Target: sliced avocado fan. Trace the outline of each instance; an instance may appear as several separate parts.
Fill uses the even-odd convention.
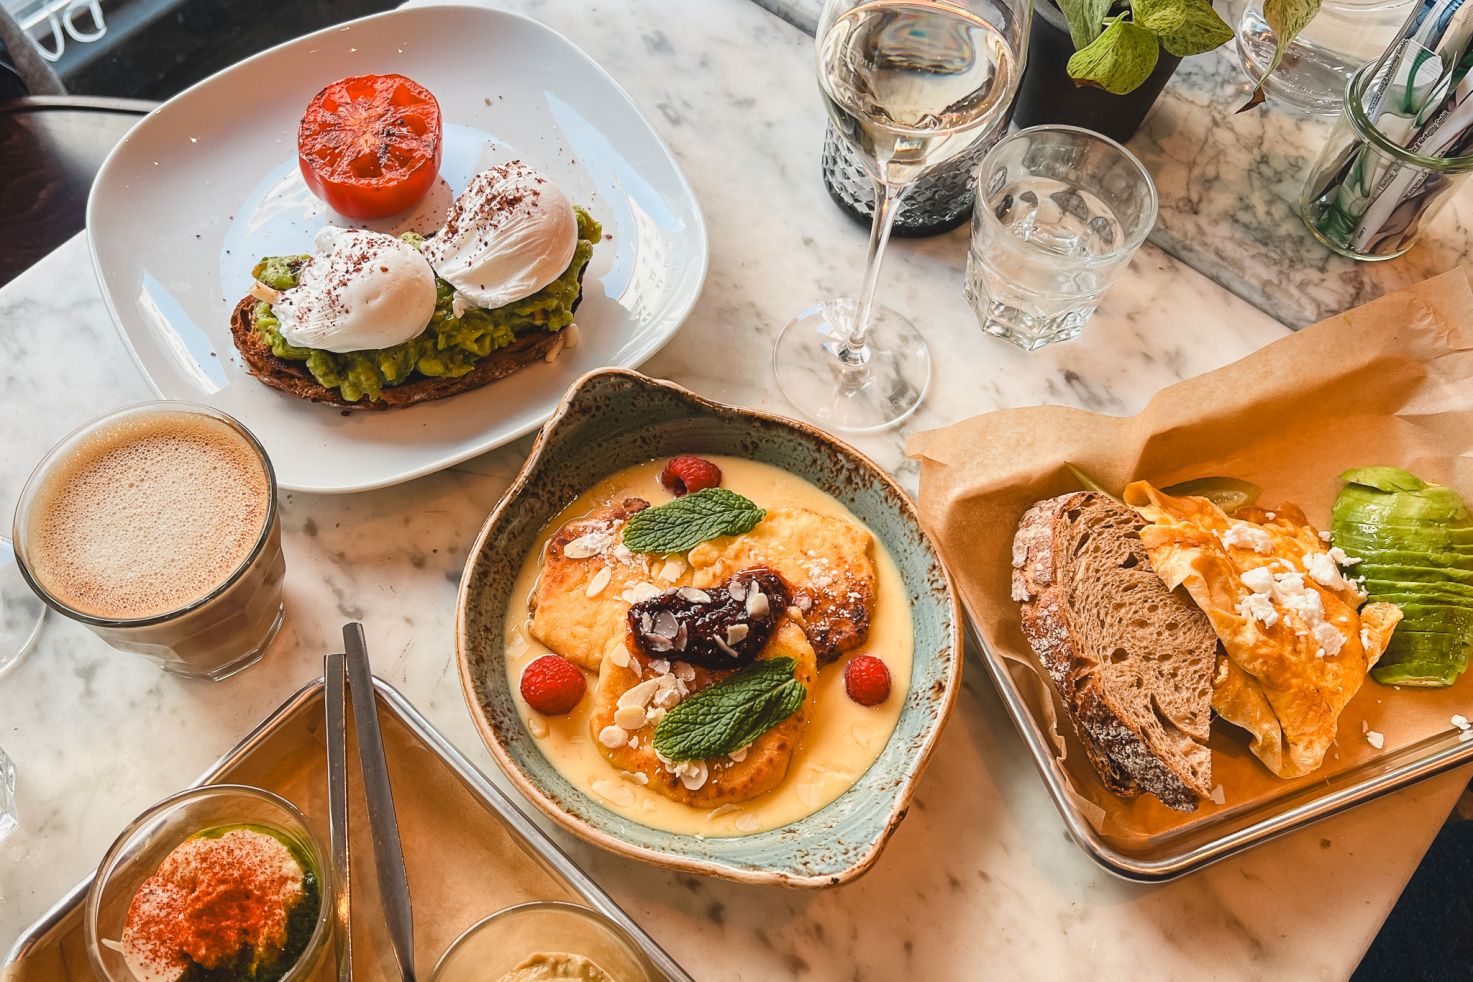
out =
[[[1361,578],[1370,600],[1396,603],[1404,614],[1371,677],[1385,685],[1450,686],[1467,667],[1473,652],[1473,518],[1456,490],[1427,482],[1397,467],[1368,467],[1349,470],[1340,476],[1347,483],[1338,496],[1332,512],[1331,530],[1334,543],[1348,554],[1361,559],[1347,574]]]

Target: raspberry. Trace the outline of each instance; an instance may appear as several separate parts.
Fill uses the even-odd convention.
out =
[[[582,671],[570,661],[562,657],[549,654],[537,658],[524,669],[520,681],[520,691],[523,698],[534,710],[545,715],[561,715],[573,709],[585,694],[586,682]]]
[[[659,478],[660,483],[676,497],[706,489],[719,486],[722,478],[721,472],[715,464],[703,458],[690,455],[680,455],[670,459],[661,472]]]
[[[849,661],[844,672],[845,689],[848,696],[855,702],[865,706],[874,706],[884,702],[889,696],[891,685],[890,673],[884,662],[875,657],[867,655],[857,655]]]

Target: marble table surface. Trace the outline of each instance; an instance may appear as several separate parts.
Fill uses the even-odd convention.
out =
[[[907,818],[876,867],[854,884],[826,892],[792,892],[668,874],[552,833],[697,979],[1128,977],[1147,964],[1156,978],[1342,978],[1349,975],[1469,776],[1448,774],[1167,885],[1131,885],[1102,872],[1070,840],[981,666],[972,660],[957,708]],[[218,686],[183,682],[106,646],[79,625],[52,617],[31,656],[0,680],[0,742],[19,768],[20,829],[0,845],[0,948],[92,867],[118,830],[149,803],[187,783],[319,668],[344,619],[364,620],[380,672],[504,787],[470,722],[456,679],[452,630],[456,584],[474,534],[526,455],[525,440],[444,472],[391,489],[345,497],[284,496],[288,623],[262,664]],[[807,38],[746,0],[643,0],[594,7],[566,0],[507,2],[561,30],[618,78],[673,148],[705,209],[712,236],[711,276],[685,328],[646,368],[715,398],[780,410],[768,369],[769,344],[782,321],[817,297],[852,290],[859,275],[864,235],[831,205],[817,181],[821,110],[811,75]],[[922,324],[940,367],[927,405],[904,429],[858,442],[913,489],[914,467],[901,456],[905,434],[1003,406],[1058,402],[1116,414],[1136,411],[1159,387],[1221,365],[1284,334],[1287,328],[1151,246],[1141,252],[1080,340],[1031,356],[981,337],[960,293],[965,238],[961,234],[894,245],[882,287],[884,299]],[[0,514],[8,515],[31,464],[63,433],[93,415],[150,395],[109,322],[79,237],[0,291]]]
[[[1298,200],[1305,176],[1328,136],[1333,120],[1305,115],[1283,107],[1272,98],[1252,112],[1236,113],[1251,91],[1232,41],[1218,50],[1183,61],[1140,130],[1128,143],[1157,181],[1160,214],[1151,242],[1288,326],[1298,328],[1448,270],[1473,258],[1473,196],[1465,191],[1455,197],[1405,256],[1382,263],[1359,263],[1334,254],[1315,240],[1298,216]],[[823,0],[753,0],[804,32],[813,33]],[[1216,5],[1229,24],[1236,25],[1247,0],[1227,0]]]

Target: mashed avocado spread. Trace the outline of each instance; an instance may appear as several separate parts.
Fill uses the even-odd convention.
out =
[[[460,377],[470,372],[481,359],[536,331],[558,332],[573,322],[572,308],[580,293],[579,274],[591,257],[593,246],[602,236],[601,226],[581,208],[576,208],[578,240],[571,264],[558,278],[538,292],[494,310],[466,307],[458,318],[453,311],[453,287],[436,276],[437,306],[425,331],[413,339],[388,348],[341,353],[292,346],[281,335],[269,302],[259,302],[254,311],[254,327],[276,357],[303,363],[320,385],[339,390],[344,401],[379,400],[383,387],[405,382],[414,374],[431,377]],[[277,291],[295,288],[304,256],[266,257],[253,270],[254,278]],[[401,237],[419,248],[424,238],[410,232]]]

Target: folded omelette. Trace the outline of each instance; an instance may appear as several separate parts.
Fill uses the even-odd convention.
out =
[[[1294,778],[1318,769],[1335,737],[1338,718],[1384,650],[1402,613],[1393,603],[1366,603],[1358,585],[1344,574],[1356,560],[1330,548],[1295,505],[1274,509],[1240,508],[1230,517],[1205,497],[1173,497],[1140,480],[1125,488],[1125,501],[1151,523],[1139,532],[1154,569],[1172,590],[1183,585],[1211,621],[1225,652],[1218,665],[1211,707],[1222,717],[1252,734],[1251,751],[1279,778]]]

